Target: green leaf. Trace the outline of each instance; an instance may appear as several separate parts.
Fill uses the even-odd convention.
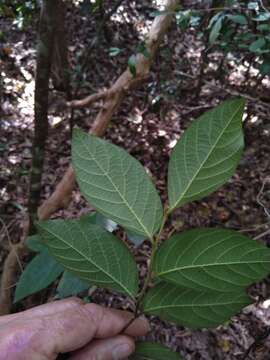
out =
[[[263,32],[265,31],[269,32],[270,30],[270,24],[259,24],[257,27],[258,30]]]
[[[120,48],[115,47],[111,47],[110,49],[109,47],[109,56],[114,57],[120,54],[122,51]]]
[[[82,280],[91,284],[119,291],[133,297],[137,294],[138,288],[138,276],[136,264],[127,246],[113,235],[98,225],[92,224],[86,218],[78,220],[64,220],[42,221],[37,223],[38,230],[43,240],[48,247],[50,252],[64,267],[67,270]]]
[[[140,343],[136,343],[136,348],[135,353],[129,358],[132,360],[181,360],[182,358],[179,354],[162,345],[157,343],[147,342],[138,342]]]
[[[209,35],[209,43],[212,44],[216,41],[220,34],[221,28],[222,30],[222,25],[224,18],[224,16],[220,16],[214,24]]]
[[[137,76],[136,75],[136,57],[135,55],[131,55],[128,60],[128,67],[133,77]]]
[[[192,328],[202,328],[215,327],[222,324],[240,311],[244,307],[250,304],[251,302],[247,295],[243,292],[235,293],[205,292],[201,292],[185,289],[181,289],[172,285],[164,283],[162,283],[151,289],[147,294],[146,294],[143,305],[145,313],[158,316],[162,319],[170,321],[180,325]]]
[[[65,271],[58,285],[57,290],[57,294],[59,298],[65,298],[70,296],[74,296],[78,294],[83,291],[87,290],[89,288],[89,284],[81,280],[70,273],[66,271]]]
[[[14,302],[17,302],[28,296],[33,294],[47,287],[56,280],[63,271],[62,266],[55,261],[49,254],[47,250],[35,256],[31,262],[27,265],[25,269],[21,275],[18,283],[16,287],[15,296]]]
[[[211,29],[215,23],[220,17],[224,16],[224,13],[223,12],[219,12],[217,13],[211,18],[207,27],[207,29]]]
[[[248,23],[246,17],[243,15],[227,15],[227,18],[233,22],[241,25],[246,25]]]
[[[188,128],[173,150],[169,163],[168,178],[168,186],[170,210],[172,210],[194,200],[200,199],[213,192],[226,182],[234,173],[244,145],[242,129],[242,118],[245,102],[241,99],[227,101],[204,114]]]
[[[252,43],[249,47],[249,49],[251,52],[255,52],[255,53],[259,51],[257,50],[260,50],[265,46],[266,42],[266,41],[264,37],[262,37]]]
[[[270,13],[265,13],[267,12],[259,14],[256,18],[252,19],[255,21],[261,22],[266,21],[270,19]]]
[[[197,290],[211,290],[228,292],[233,291],[238,291],[243,287],[247,286],[264,277],[270,272],[270,250],[262,245],[234,231],[221,229],[194,229],[179,235],[174,236],[163,244],[157,253],[154,264],[154,274],[164,280],[173,283],[176,285]]]
[[[139,53],[143,54],[145,58],[149,59],[151,57],[149,52],[147,48],[146,49],[146,45],[145,42],[141,42],[137,47],[136,52]]]
[[[261,65],[260,65],[259,69],[262,75],[270,75],[270,57],[269,59],[265,59]]]
[[[81,191],[88,201],[103,215],[121,225],[127,229],[150,238],[156,233],[160,226],[163,214],[161,201],[155,188],[152,182],[139,162],[122,149],[101,139],[76,129],[73,135],[72,158],[77,180]]]
[[[41,237],[37,234],[34,235],[30,236],[29,236],[26,241],[26,244],[28,248],[34,252],[41,252],[48,249],[46,247],[42,242],[42,241]]]

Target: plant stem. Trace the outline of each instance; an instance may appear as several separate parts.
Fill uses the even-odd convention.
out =
[[[134,316],[125,326],[122,331],[123,332],[141,315],[140,306],[149,285],[152,279],[152,272],[154,260],[156,254],[163,230],[169,215],[169,211],[168,208],[165,208],[163,217],[160,229],[157,235],[151,239],[150,238],[152,245],[153,243],[151,254],[150,261],[148,269],[147,276],[141,291],[138,296],[136,303],[136,307],[135,309]]]
[[[140,306],[140,305],[143,298],[152,279],[152,272],[154,260],[156,253],[158,249],[159,241],[160,241],[163,230],[169,215],[168,209],[166,208],[165,208],[163,217],[160,229],[158,233],[153,239],[152,243],[153,245],[151,253],[150,262],[149,264],[147,276],[142,289],[137,299],[137,301],[135,313],[137,312],[138,314]]]

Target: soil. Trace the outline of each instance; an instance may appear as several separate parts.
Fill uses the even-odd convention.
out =
[[[156,60],[149,79],[141,88],[129,94],[114,117],[105,137],[124,148],[144,165],[152,176],[162,198],[166,202],[166,177],[169,155],[177,139],[195,118],[236,91],[248,97],[246,119],[244,126],[246,147],[236,173],[229,182],[213,194],[199,202],[193,202],[176,211],[168,221],[166,232],[179,231],[196,227],[212,227],[219,226],[238,230],[270,247],[269,209],[270,205],[270,123],[270,79],[266,77],[262,83],[256,85],[256,79],[245,77],[245,69],[241,72],[235,62],[225,68],[225,83],[213,69],[219,61],[220,53],[212,55],[202,76],[202,89],[198,92],[198,81],[182,75],[187,73],[197,78],[200,70],[200,59],[203,43],[196,38],[193,28],[184,33],[174,25],[168,34]],[[31,163],[31,147],[33,136],[33,110],[37,17],[23,31],[19,31],[11,18],[0,18],[0,27],[5,35],[0,44],[1,90],[0,157],[0,272],[10,244],[18,242],[22,233],[23,221],[27,207],[28,180]],[[248,289],[255,303],[247,307],[227,324],[216,329],[191,330],[151,318],[152,331],[148,338],[166,344],[181,353],[186,360],[205,359],[242,359],[246,349],[256,340],[258,345],[251,350],[250,359],[269,360],[270,340],[266,335],[270,324],[270,284],[268,278]],[[132,1],[122,7],[106,25],[105,30],[88,59],[83,83],[78,88],[78,98],[109,86],[126,67],[128,58],[135,50],[137,44],[142,38],[141,34],[151,22],[150,14],[153,10],[143,2],[139,4]],[[70,113],[60,106],[65,95],[52,89],[50,96],[50,131],[44,169],[42,199],[49,197],[70,162]],[[74,66],[94,38],[98,15],[92,16],[81,13],[78,7],[69,7],[68,24],[70,63]],[[73,195],[73,201],[68,209],[59,211],[54,217],[76,218],[90,209],[76,188]],[[98,289],[92,296],[93,301],[119,308],[131,309],[129,302],[120,296]],[[74,119],[75,125],[88,130],[101,104],[94,104],[90,109],[75,110]],[[141,278],[145,275],[145,254],[150,250],[147,242],[133,250],[139,262]],[[108,50],[112,46],[122,50],[118,56],[110,58]],[[35,305],[45,301],[44,295],[35,299]],[[26,307],[28,303],[22,302],[16,310]]]

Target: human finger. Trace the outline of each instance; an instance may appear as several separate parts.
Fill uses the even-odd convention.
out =
[[[95,304],[85,304],[73,308],[63,312],[48,316],[43,321],[43,327],[40,347],[46,344],[47,349],[51,354],[62,353],[73,351],[84,346],[95,338],[103,338],[112,337],[120,333],[131,319],[133,315],[127,312],[123,311],[105,308]],[[125,333],[132,336],[137,336],[144,335],[148,332],[149,328],[148,322],[144,319],[136,319],[132,325],[127,329]]]
[[[83,304],[83,301],[80,299],[75,297],[71,297],[71,298],[56,301],[42,305],[38,306],[32,308],[15,314],[7,315],[0,317],[0,326],[6,324],[11,321],[14,320],[30,318],[37,317],[46,316],[57,313],[58,312],[62,312],[72,308]]]
[[[68,359],[71,360],[92,360],[96,359],[103,360],[118,360],[125,359],[134,352],[135,348],[134,340],[130,337],[123,335],[119,335],[111,338],[102,339],[93,341],[92,343],[77,351]]]

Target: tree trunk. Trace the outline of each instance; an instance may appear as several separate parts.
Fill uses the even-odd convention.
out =
[[[49,82],[53,50],[54,36],[56,27],[57,11],[59,0],[44,0],[42,4],[39,31],[39,35],[37,53],[36,76],[35,83],[35,99],[34,110],[35,114],[34,125],[34,137],[32,151],[32,165],[30,177],[29,201],[30,231],[31,233],[33,229],[33,221],[36,216],[40,196],[41,186],[41,180],[44,158],[45,145],[48,132],[48,104]]]
[[[55,2],[55,11],[57,15],[54,40],[53,53],[52,70],[51,72],[53,85],[56,90],[63,91],[67,92],[67,95],[69,99],[70,85],[69,67],[68,56],[68,51],[66,31],[65,25],[66,9],[66,5],[63,0],[59,0]]]

